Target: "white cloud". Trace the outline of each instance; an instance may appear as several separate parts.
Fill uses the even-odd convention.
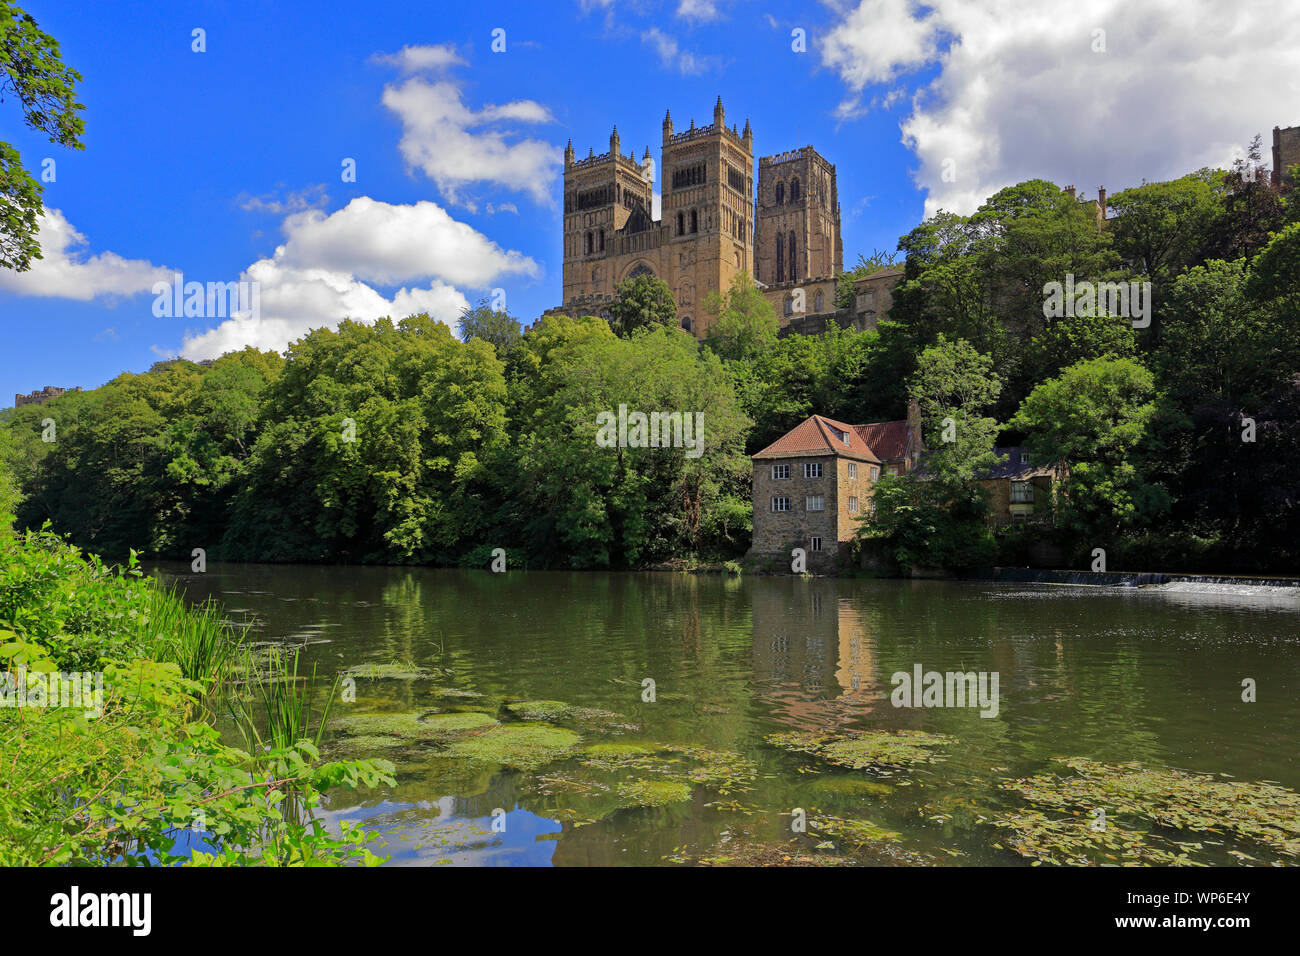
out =
[[[908,89],[912,111],[902,124],[903,140],[920,159],[915,181],[927,192],[926,215],[942,208],[968,213],[1000,188],[1036,176],[1090,191],[1105,183],[1112,191],[1148,180],[1169,179],[1206,165],[1227,165],[1239,151],[1239,144],[1294,119],[1282,113],[1300,94],[1296,49],[1300,49],[1300,8],[1288,0],[1226,5],[1212,0],[1076,0],[1068,4],[1045,4],[1038,0],[930,0],[924,7],[910,0],[864,0],[829,33],[821,48],[822,63],[838,71],[851,93],[836,113],[844,120],[896,101],[908,77],[927,70],[926,84]],[[887,84],[893,89],[862,106],[867,86]],[[1096,29],[1105,30],[1105,53],[1093,51]],[[942,179],[947,160],[956,173],[953,183]]]
[[[413,76],[396,85],[385,86],[381,102],[400,118],[404,130],[398,147],[408,166],[422,170],[438,187],[449,202],[477,211],[474,199],[466,194],[466,187],[476,183],[491,184],[531,195],[539,204],[554,205],[554,186],[563,163],[561,149],[537,138],[524,137],[509,127],[519,124],[543,124],[555,122],[548,108],[532,100],[519,100],[499,105],[489,104],[476,111],[464,104],[462,87],[447,77]],[[453,64],[443,55],[435,56],[416,52],[430,48],[405,48],[405,60],[428,64],[410,68],[437,70]]]
[[[460,65],[466,65],[466,61],[459,56],[452,45],[430,45],[416,46],[406,45],[396,54],[377,54],[371,59],[374,62],[397,67],[403,74],[425,70],[438,69]]]
[[[89,301],[102,297],[129,297],[150,290],[154,282],[170,278],[171,270],[147,261],[126,259],[111,251],[89,256],[83,248],[88,240],[73,227],[59,210],[47,207],[37,221],[39,241],[43,259],[33,259],[29,270],[21,273],[5,269],[0,270],[0,289],[21,295],[50,297]]]
[[[262,212],[281,215],[313,208],[320,208],[328,204],[330,197],[326,194],[324,184],[317,184],[300,190],[290,191],[282,198],[274,192],[258,196],[243,194],[239,197],[240,208],[247,211]]]
[[[681,47],[676,38],[660,30],[656,27],[650,27],[642,36],[643,41],[654,46],[664,68],[679,70],[683,75],[699,75],[717,66],[718,58],[694,53]]]
[[[274,253],[277,261],[294,268],[318,268],[351,273],[363,280],[389,285],[430,275],[452,283],[480,287],[502,275],[536,276],[540,270],[535,261],[515,251],[506,251],[467,224],[457,221],[431,200],[408,205],[394,205],[361,196],[331,215],[315,209],[288,216],[282,227],[287,241]]]
[[[677,16],[684,19],[700,22],[716,20],[722,15],[715,0],[680,0],[676,12]]]
[[[314,209],[289,216],[282,226],[287,240],[269,258],[256,261],[240,277],[241,281],[258,282],[261,315],[230,318],[209,330],[187,334],[180,353],[191,359],[212,358],[249,344],[262,349],[281,349],[311,329],[336,324],[346,317],[365,322],[387,315],[397,318],[422,311],[451,326],[470,302],[455,284],[481,289],[509,275],[538,276],[538,263],[516,252],[504,250],[471,227],[456,221],[432,201],[396,206],[361,196],[330,216]],[[405,285],[388,298],[371,286],[430,281],[427,286]]]

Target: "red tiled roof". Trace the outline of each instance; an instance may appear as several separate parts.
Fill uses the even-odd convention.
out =
[[[882,461],[898,460],[906,457],[910,432],[906,419],[897,421],[879,422],[853,426],[862,439]]]
[[[775,458],[832,455],[879,463],[880,459],[860,434],[857,427],[820,416],[814,415],[793,428],[770,445],[755,454],[753,458]]]

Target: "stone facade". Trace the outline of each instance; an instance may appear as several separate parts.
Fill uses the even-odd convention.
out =
[[[1283,177],[1290,166],[1300,164],[1300,126],[1286,128],[1274,127],[1273,132],[1272,161],[1272,180],[1275,185],[1283,185]]]
[[[725,127],[725,113],[719,97],[711,125],[675,132],[670,113],[664,119],[661,158],[662,219],[652,218],[652,175],[648,146],[639,165],[631,155],[623,156],[616,126],[607,153],[576,161],[571,143],[566,150],[564,170],[564,225],[563,312],[607,315],[619,282],[643,273],[663,278],[674,294],[681,327],[703,338],[711,318],[699,308],[707,295],[726,291],[737,273],[753,274],[753,133],[747,121],[743,132]]]
[[[799,546],[807,551],[807,566],[809,571],[826,571],[832,567],[841,543],[852,536],[844,534],[838,502],[846,469],[839,469],[837,455],[782,458],[778,460],[755,460],[753,484],[754,521],[753,550],[758,554],[783,556],[789,566],[791,550]],[[808,511],[808,497],[822,497],[824,510]],[[805,465],[821,465],[821,477],[805,477]],[[773,509],[773,498],[788,498],[788,510],[783,512]],[[777,468],[788,469],[789,478],[774,477]],[[813,537],[820,538],[821,549],[813,551]]]
[[[980,480],[980,484],[989,494],[989,522],[995,525],[1044,520],[1050,517],[1053,494],[1064,475],[1052,465],[1031,465],[1028,450],[1020,446],[995,448],[994,452],[1005,460]]]
[[[577,160],[571,141],[566,148],[564,165],[563,304],[549,313],[608,316],[620,281],[648,273],[663,279],[672,291],[681,327],[702,339],[713,317],[702,308],[707,295],[725,292],[739,273],[754,277],[780,317],[796,315],[792,304],[796,290],[803,289],[803,312],[834,312],[835,277],[842,269],[842,243],[835,168],[810,147],[760,159],[756,206],[753,132],[747,120],[742,130],[727,127],[720,97],[710,125],[676,132],[670,113],[663,120],[660,168],[662,217],[653,218],[653,166],[648,145],[639,164],[632,153],[624,155],[617,126],[612,133],[608,152]]]
[[[753,456],[753,540],[750,556],[785,571],[790,568],[792,548],[805,549],[808,571],[821,572],[832,570],[858,531],[861,519],[872,511],[875,486],[884,472],[893,467],[911,470],[921,450],[919,410],[912,407],[906,420],[858,425],[851,425],[814,415]],[[821,497],[823,508],[809,508],[809,497]],[[820,473],[806,471],[808,465],[820,466]],[[780,498],[787,500],[784,510],[773,500]]]
[[[25,395],[21,394],[15,394],[15,408],[33,404],[38,405],[63,395],[70,391],[80,391],[80,388],[67,389],[48,385],[41,389]]]
[[[759,159],[755,245],[755,277],[763,286],[764,294],[783,323],[795,314],[834,311],[835,279],[844,270],[836,169],[811,146]],[[802,303],[795,297],[802,288]]]

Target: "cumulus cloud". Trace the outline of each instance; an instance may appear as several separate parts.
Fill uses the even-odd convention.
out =
[[[1229,165],[1245,141],[1293,118],[1279,112],[1300,96],[1295,50],[1300,49],[1300,8],[1288,0],[1264,0],[1251,4],[1224,4],[1209,0],[1076,0],[1068,4],[1018,0],[864,0],[832,29],[821,46],[822,63],[838,72],[851,93],[836,112],[847,120],[876,105],[891,106],[905,87],[912,107],[901,125],[902,138],[920,160],[915,182],[927,192],[926,215],[942,208],[967,213],[1001,187],[1036,176],[1088,189],[1103,184],[1114,190],[1149,180],[1173,178],[1202,166]],[[892,87],[872,97],[870,87]]]
[[[399,317],[423,311],[450,325],[470,303],[457,284],[480,289],[506,276],[536,277],[541,270],[535,261],[514,251],[507,251],[467,225],[456,221],[435,203],[425,201],[410,205],[393,205],[361,196],[331,215],[313,209],[289,216],[282,227],[286,240],[271,256],[251,264],[239,280],[258,283],[260,314],[230,317],[212,329],[187,334],[180,353],[190,359],[212,358],[247,345],[279,350],[314,327],[332,326],[345,318],[368,322],[385,315]],[[382,286],[405,284],[388,298],[370,283]]]
[[[523,135],[513,128],[521,124],[545,124],[555,122],[548,108],[532,100],[518,100],[499,105],[488,104],[477,110],[465,104],[460,84],[445,76],[431,75],[461,60],[449,61],[444,48],[407,48],[397,55],[406,63],[419,63],[404,72],[427,71],[425,75],[411,76],[396,85],[386,85],[381,102],[401,120],[403,131],[398,148],[409,167],[419,169],[433,181],[448,201],[476,212],[476,203],[466,188],[479,182],[529,194],[540,204],[553,205],[554,186],[563,162],[560,147]],[[436,55],[424,52],[431,49],[445,51]]]
[[[294,268],[319,268],[351,272],[361,279],[387,285],[433,275],[453,283],[481,287],[502,275],[537,276],[539,269],[535,261],[515,251],[506,251],[472,227],[456,220],[431,200],[408,205],[393,205],[361,196],[331,215],[313,209],[287,217],[282,227],[287,241],[276,251],[276,259]]]
[[[59,210],[47,207],[37,221],[39,241],[43,258],[32,260],[31,268],[22,273],[0,269],[0,289],[22,295],[52,297],[88,301],[103,297],[130,297],[149,290],[156,281],[169,279],[171,270],[148,261],[127,259],[113,252],[90,255],[84,248],[87,244],[87,238],[75,229]]]

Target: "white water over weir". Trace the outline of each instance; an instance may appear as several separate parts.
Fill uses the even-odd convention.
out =
[[[1155,572],[1098,572],[1000,567],[986,570],[977,576],[982,579],[1005,582],[1063,584],[1089,586],[1130,587],[1155,587],[1163,590],[1190,593],[1237,593],[1242,594],[1284,592],[1290,594],[1300,594],[1300,578],[1284,577],[1273,578],[1218,575],[1201,575]]]

